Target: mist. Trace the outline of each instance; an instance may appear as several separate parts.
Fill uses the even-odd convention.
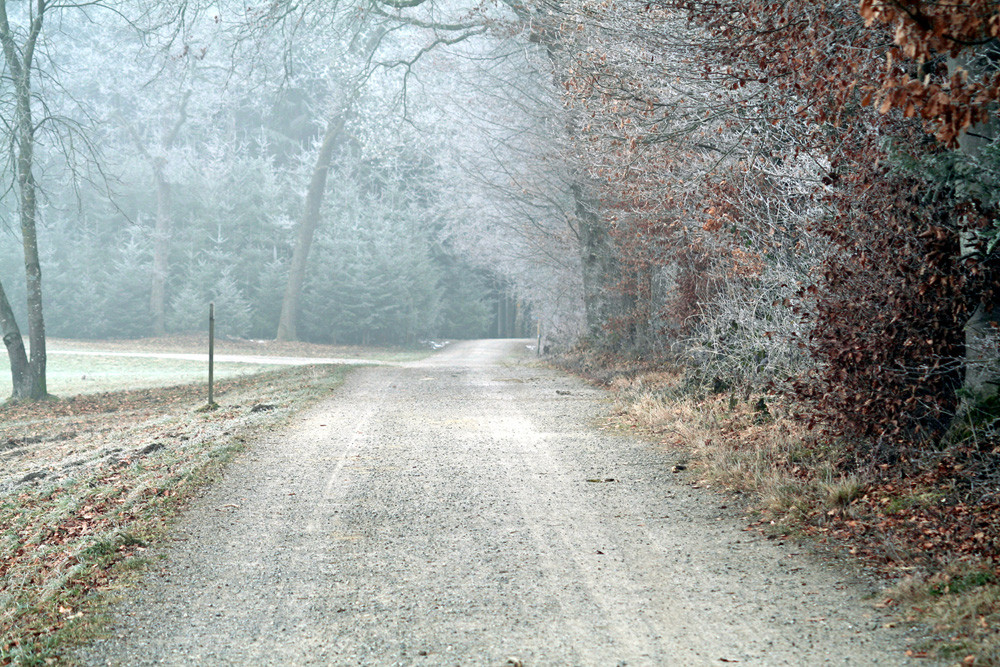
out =
[[[46,115],[34,134],[32,173],[37,184],[37,237],[44,289],[45,332],[56,338],[135,338],[202,331],[208,302],[215,303],[220,336],[343,344],[410,344],[429,339],[535,335],[542,299],[560,279],[524,270],[533,257],[514,207],[535,205],[517,181],[531,178],[529,160],[514,173],[501,165],[517,153],[548,150],[523,133],[537,123],[552,94],[535,62],[525,69],[524,40],[493,35],[468,4],[441,3],[394,16],[367,3],[246,6],[220,2],[166,10],[154,4],[109,2],[88,8],[49,9],[37,42],[32,94],[35,113]],[[0,202],[7,241],[0,248],[0,280],[18,322],[26,322],[29,310],[17,191],[17,150],[10,150],[4,167],[7,195]],[[9,31],[14,39],[28,40],[33,14],[11,7]],[[516,98],[532,88],[543,91],[533,110]],[[569,310],[579,307],[578,295],[569,296]],[[547,203],[542,215],[560,215]]]

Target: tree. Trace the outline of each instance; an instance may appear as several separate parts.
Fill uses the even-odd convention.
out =
[[[296,237],[286,285],[284,292],[276,336],[278,341],[293,341],[299,339],[297,322],[299,316],[300,302],[311,246],[320,218],[321,207],[324,201],[331,161],[353,103],[351,99],[339,115],[330,121],[324,134],[317,153],[306,195],[302,215],[296,229]]]
[[[328,13],[324,8],[322,26],[339,25],[338,35],[341,41],[338,68],[341,80],[334,85],[341,92],[334,111],[327,119],[325,132],[319,142],[301,215],[296,230],[296,238],[276,336],[277,340],[297,340],[300,303],[309,255],[326,192],[331,161],[343,137],[344,128],[350,121],[359,98],[376,70],[403,67],[404,72],[401,84],[404,104],[409,73],[419,60],[439,46],[455,44],[483,32],[483,27],[474,21],[447,22],[402,15],[402,9],[418,9],[430,1],[422,0],[400,4],[376,0],[362,5],[360,13],[351,7]],[[274,17],[265,21],[280,24],[290,19],[289,9],[300,20],[315,20],[316,7],[308,3],[303,7],[281,7]],[[396,37],[392,32],[408,27],[417,34],[415,38]],[[376,59],[381,50],[386,54],[383,60]],[[451,34],[443,38],[440,33]],[[391,35],[396,39],[386,40]]]
[[[150,310],[153,320],[152,327],[154,336],[166,334],[166,287],[169,259],[169,242],[172,223],[171,200],[171,185],[166,172],[166,153],[173,147],[187,119],[187,106],[192,91],[186,91],[181,97],[174,121],[159,138],[157,150],[151,153],[136,128],[129,121],[124,121],[140,154],[147,160],[152,170],[156,201],[155,221],[153,234],[154,242],[154,249],[150,295]]]
[[[578,165],[569,189],[573,203],[572,219],[574,232],[579,242],[587,333],[596,341],[604,340],[603,329],[610,320],[620,315],[622,305],[611,287],[619,276],[620,270],[608,228],[600,214],[595,183],[583,165]],[[539,44],[550,62],[555,90],[568,90],[572,88],[574,61],[581,49],[576,32],[567,25],[584,20],[561,2],[537,4],[527,4],[518,0],[511,0],[505,3],[515,14],[528,41]],[[584,122],[580,113],[571,107],[565,117],[567,142],[580,145]]]
[[[39,399],[47,396],[46,371],[46,340],[41,267],[37,229],[39,188],[35,175],[35,170],[39,135],[45,130],[54,128],[60,121],[48,105],[54,93],[43,91],[36,84],[35,75],[47,77],[50,83],[55,82],[55,72],[43,68],[39,53],[44,44],[43,28],[52,17],[61,18],[76,11],[112,8],[110,2],[56,3],[49,0],[35,0],[16,7],[5,0],[0,3],[0,42],[7,76],[10,82],[11,114],[5,121],[11,132],[9,167],[16,195],[25,277],[28,333],[30,350],[29,358],[21,339],[21,332],[4,289],[0,285],[0,324],[10,360],[14,399]],[[54,63],[54,52],[45,53],[45,65]],[[41,119],[36,117],[37,105],[43,109]],[[72,140],[64,140],[63,146],[72,146]],[[162,16],[171,16],[168,9]]]
[[[964,169],[957,161],[948,176],[949,186],[964,195],[964,203],[976,211],[968,217],[986,217],[986,225],[966,224],[960,231],[963,257],[972,258],[985,267],[996,241],[998,209],[996,199],[989,196],[988,177],[993,171],[987,149],[998,140],[1000,90],[1000,9],[994,1],[976,0],[961,3],[863,0],[859,10],[868,25],[885,24],[893,28],[894,47],[888,57],[914,66],[891,68],[880,87],[868,89],[875,101],[881,100],[881,112],[900,108],[906,116],[920,117],[944,146],[957,149],[964,158]],[[1000,293],[988,278],[977,294],[966,327],[965,391],[982,403],[997,397],[999,374],[995,367],[1000,351],[996,334],[1000,323]]]
[[[5,293],[0,285],[0,324],[10,360],[14,399],[38,399],[47,396],[45,330],[42,297],[42,280],[37,237],[37,187],[33,171],[37,124],[33,116],[34,93],[32,75],[35,68],[36,49],[46,15],[50,7],[46,0],[30,3],[23,30],[16,30],[11,24],[6,0],[0,2],[0,42],[11,81],[14,110],[10,125],[12,129],[11,156],[18,200],[18,215],[22,239],[27,295],[30,359],[26,355],[20,331]]]

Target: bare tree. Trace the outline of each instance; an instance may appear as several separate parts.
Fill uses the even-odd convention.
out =
[[[84,14],[97,10],[106,10],[121,18],[129,12],[150,25],[163,26],[175,21],[194,5],[183,3],[166,8],[155,6],[145,7],[138,2],[129,5],[113,0],[93,0],[77,2],[59,2],[51,0],[34,0],[23,4],[0,0],[0,43],[12,101],[9,115],[3,118],[10,137],[8,152],[13,191],[16,197],[25,275],[28,336],[30,350],[26,350],[19,327],[4,289],[0,284],[0,327],[10,360],[14,400],[37,400],[47,396],[46,367],[47,358],[41,265],[37,230],[39,213],[38,204],[40,188],[35,176],[37,147],[41,133],[60,124],[62,119],[49,112],[48,97],[53,92],[39,87],[35,81],[36,74],[46,77],[58,88],[57,74],[53,69],[56,53],[50,48],[40,57],[45,44],[43,29],[51,20],[74,12]],[[72,152],[74,141],[66,141],[62,148]],[[139,23],[125,18],[131,29],[139,29]],[[87,138],[77,133],[85,145]]]
[[[33,169],[37,125],[33,117],[33,100],[32,75],[35,66],[36,50],[46,14],[50,7],[46,0],[38,0],[31,4],[25,19],[26,26],[19,30],[12,27],[8,13],[8,1],[0,0],[0,38],[6,66],[10,76],[14,99],[14,113],[9,122],[11,133],[11,151],[18,202],[18,214],[22,239],[27,293],[30,360],[26,355],[20,331],[5,293],[0,286],[0,324],[10,360],[14,399],[38,399],[47,396],[45,331],[42,298],[42,280],[37,237],[37,189]]]
[[[138,151],[151,166],[156,196],[156,210],[153,237],[153,261],[150,300],[150,308],[153,318],[153,333],[158,336],[166,334],[166,280],[169,268],[170,229],[172,225],[171,198],[171,184],[166,172],[166,152],[174,146],[187,119],[187,108],[191,93],[190,89],[181,96],[173,123],[164,131],[154,152],[150,151],[136,127],[127,120],[122,119]]]
[[[282,307],[276,337],[280,341],[291,341],[298,340],[297,326],[299,307],[311,245],[320,221],[321,207],[325,197],[328,176],[335,149],[340,138],[351,109],[350,103],[341,114],[329,123],[320,145],[312,171],[302,215],[296,227],[295,243],[282,303]]]
[[[320,142],[312,170],[301,217],[296,228],[296,238],[276,336],[277,340],[297,340],[299,310],[310,250],[325,197],[331,162],[366,84],[377,69],[405,68],[401,85],[405,104],[405,89],[412,67],[424,56],[440,46],[453,44],[483,32],[484,28],[478,21],[443,21],[432,16],[405,16],[402,9],[417,9],[434,4],[428,0],[420,0],[401,3],[376,0],[363,6],[360,21],[355,11],[328,12],[326,7],[309,3],[302,7],[283,8],[275,14],[274,25],[285,25],[292,19],[299,24],[315,21],[315,12],[320,9],[320,16],[331,15],[333,19],[344,18],[338,30],[342,36],[345,27],[349,28],[349,38],[341,55],[344,61],[354,63],[354,70],[347,75],[340,105],[326,124],[326,130]],[[393,45],[403,56],[388,49],[384,59],[378,57],[388,35],[407,29],[416,34],[414,38],[397,40]]]

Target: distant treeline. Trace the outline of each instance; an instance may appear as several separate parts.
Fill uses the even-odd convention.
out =
[[[323,213],[327,219],[314,240],[303,296],[299,336],[304,340],[327,343],[404,344],[431,337],[471,338],[496,334],[497,293],[491,277],[459,260],[441,240],[425,209],[402,192],[387,192],[384,182],[361,184],[344,180]],[[168,332],[202,331],[206,326],[208,302],[215,302],[219,334],[234,337],[273,338],[277,327],[293,238],[293,201],[271,160],[262,157],[211,165],[174,189],[169,271],[166,277],[166,327]],[[154,335],[151,296],[154,232],[152,216],[143,212],[155,206],[141,164],[120,171],[139,175],[135,182],[119,181],[119,194],[111,204],[96,192],[84,192],[80,202],[53,194],[44,211],[41,235],[46,286],[46,323],[49,336],[85,338],[130,338]],[[23,263],[17,243],[5,243],[0,250],[0,269],[15,304],[23,304]]]

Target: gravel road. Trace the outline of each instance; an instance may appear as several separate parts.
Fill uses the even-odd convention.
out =
[[[835,567],[746,531],[723,496],[689,486],[690,480],[671,472],[671,455],[646,442],[596,429],[593,421],[607,410],[604,392],[535,363],[521,340],[458,343],[425,362],[358,369],[336,395],[297,420],[290,428],[261,441],[229,468],[227,476],[193,504],[176,529],[162,568],[115,608],[110,636],[81,650],[76,659],[91,665],[611,665],[906,665],[907,634],[886,624],[860,586]]]

